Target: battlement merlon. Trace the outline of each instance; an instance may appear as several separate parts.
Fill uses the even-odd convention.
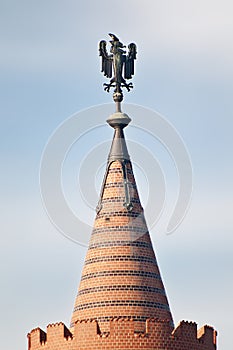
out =
[[[196,340],[200,343],[211,345],[212,345],[214,349],[216,347],[217,333],[214,329],[213,327],[206,325],[203,326],[199,329],[197,329],[197,325],[195,322],[181,321],[177,327],[176,327],[172,333],[174,339],[180,339],[192,341]]]
[[[38,327],[34,329],[29,333],[28,332],[27,338],[28,336],[28,349],[37,349],[42,344],[46,342],[47,338],[47,334],[43,330]]]
[[[197,330],[197,324],[193,322],[181,321],[175,329],[172,329],[170,322],[167,320],[161,320],[154,318],[145,320],[145,331],[138,332],[136,325],[137,322],[129,318],[118,317],[113,319],[109,322],[109,332],[101,332],[98,321],[94,319],[77,320],[73,328],[74,336],[71,332],[62,322],[54,324],[47,325],[47,333],[39,328],[33,329],[28,335],[28,350],[56,350],[60,347],[62,350],[85,349],[87,338],[91,349],[95,349],[102,347],[105,349],[112,349],[112,344],[116,343],[120,346],[116,349],[123,349],[125,344],[131,343],[136,349],[138,342],[138,338],[140,338],[141,349],[150,349],[165,348],[171,350],[175,348],[179,348],[184,350],[188,350],[190,346],[194,347],[198,350],[216,350],[216,340],[217,332],[211,327],[206,325]]]
[[[209,342],[207,343],[213,342],[213,343],[216,347],[217,341],[217,332],[213,327],[206,325],[204,325],[199,329],[197,333],[197,337],[199,340],[204,342],[205,343]]]
[[[172,333],[175,339],[176,338],[180,338],[192,340],[197,339],[197,324],[194,322],[184,321],[183,319],[174,330]]]
[[[59,323],[49,324],[47,327],[47,332],[44,332],[42,329],[38,328],[32,330],[28,335],[28,350],[33,349],[31,350],[36,350],[40,348],[41,346],[45,346],[48,344],[55,342],[61,342],[65,340],[72,340],[73,336],[69,329],[66,327],[64,323],[60,322]]]

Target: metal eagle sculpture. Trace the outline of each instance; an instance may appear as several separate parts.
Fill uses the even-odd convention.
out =
[[[111,42],[110,54],[108,54],[106,47],[107,44],[105,40],[100,41],[99,46],[99,54],[102,58],[102,68],[101,70],[107,78],[111,78],[110,83],[104,83],[104,90],[108,92],[110,91],[110,88],[115,87],[113,97],[115,102],[121,102],[123,99],[122,88],[126,88],[129,92],[133,86],[131,82],[127,84],[126,80],[131,79],[134,74],[134,61],[136,58],[136,46],[133,42],[128,45],[128,53],[126,56],[126,51],[123,49],[127,47],[122,44],[118,38],[113,34],[109,33],[109,36],[113,39],[109,41]]]

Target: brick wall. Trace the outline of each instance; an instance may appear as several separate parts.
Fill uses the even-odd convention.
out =
[[[157,317],[161,319],[168,319],[173,324],[171,313],[165,291],[145,220],[143,209],[141,205],[130,161],[116,161],[110,163],[107,169],[100,200],[101,204],[95,219],[94,227],[85,261],[80,284],[74,308],[71,324],[72,327],[77,319],[96,318],[102,331],[109,331],[109,319],[119,316],[130,317],[137,322],[135,326],[139,330],[145,330],[145,320],[150,317]],[[127,201],[131,204],[130,209],[124,205]]]
[[[182,321],[175,330],[171,331],[171,326],[169,321],[164,321],[153,319],[148,319],[145,323],[145,332],[134,331],[136,323],[132,319],[124,318],[115,318],[109,322],[109,332],[100,332],[97,320],[77,321],[74,327],[74,332],[72,335],[63,323],[54,324],[47,326],[47,334],[38,328],[32,331],[28,336],[29,347],[28,350],[119,350],[125,350],[129,349],[134,350],[138,349],[153,350],[216,350],[216,332],[212,327],[206,326],[197,331],[197,327],[196,323]]]

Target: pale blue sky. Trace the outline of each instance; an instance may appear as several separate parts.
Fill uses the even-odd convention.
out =
[[[233,306],[232,298],[233,290],[233,222],[232,149],[233,109],[232,105],[233,83],[233,25],[232,18],[233,6],[231,1],[186,0],[104,1],[25,1],[1,0],[0,5],[1,81],[0,85],[1,137],[1,243],[0,247],[1,293],[0,303],[1,317],[1,349],[26,349],[26,334],[33,328],[39,326],[44,329],[49,322],[64,321],[68,326],[85,255],[85,249],[63,237],[50,222],[45,212],[41,201],[39,184],[39,169],[41,156],[47,140],[58,125],[75,112],[94,105],[111,102],[111,96],[103,91],[102,85],[105,80],[99,71],[98,42],[103,39],[108,40],[107,33],[112,31],[126,44],[134,40],[138,47],[137,73],[133,81],[135,90],[125,96],[125,102],[139,104],[157,111],[166,117],[174,126],[182,137],[190,153],[194,174],[194,190],[189,212],[180,227],[170,236],[164,234],[161,222],[151,234],[161,269],[174,318],[176,324],[183,319],[196,321],[200,327],[204,323],[212,325],[219,331],[219,349],[232,349],[231,333]],[[168,182],[168,195],[175,182],[172,172]],[[101,137],[111,137],[112,130],[108,129]],[[128,133],[133,139],[134,135],[129,129]],[[100,165],[106,160],[101,158]]]

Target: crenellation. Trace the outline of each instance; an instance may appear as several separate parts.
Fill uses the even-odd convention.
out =
[[[134,333],[134,322],[132,319],[128,318],[119,317],[117,318],[113,318],[110,322],[110,336],[113,337],[117,335],[132,337]]]
[[[197,338],[198,338],[200,342],[206,343],[210,343],[211,341],[215,346],[216,344],[217,332],[211,326],[205,325],[198,330],[197,334]]]
[[[69,330],[65,325],[64,323],[60,322],[59,323],[49,324],[47,327],[47,342],[53,341],[55,339],[61,339],[59,340],[66,338],[64,339],[72,338],[72,334]]]
[[[40,328],[38,327],[34,329],[28,334],[28,348],[31,349],[37,349],[38,347],[39,346],[47,341],[47,336],[46,332],[45,332]]]
[[[78,350],[91,349],[112,350],[112,344],[116,344],[114,349],[136,349],[140,341],[140,349],[155,350],[159,349],[174,350],[174,349],[185,350],[193,349],[198,350],[216,350],[216,338],[217,334],[212,327],[206,325],[202,327],[197,331],[197,324],[193,322],[181,321],[177,327],[173,330],[169,320],[162,320],[155,318],[147,319],[145,323],[145,331],[139,331],[136,326],[137,322],[131,318],[127,317],[116,317],[109,321],[109,332],[101,331],[97,320],[91,319],[77,320],[74,326],[74,336],[71,332],[62,322],[47,325],[47,334],[39,328],[32,330],[28,337],[29,350],[57,350],[57,348],[68,350]],[[87,338],[89,346],[86,347]]]
[[[169,338],[173,330],[173,328],[171,325],[170,320],[163,320],[156,318],[151,318],[146,320],[146,334],[147,334],[152,337],[156,338],[157,337],[162,333],[164,336]]]
[[[191,341],[197,339],[197,324],[194,322],[190,322],[182,320],[179,324],[175,329],[173,332],[173,336],[176,338],[177,338],[187,339]]]

